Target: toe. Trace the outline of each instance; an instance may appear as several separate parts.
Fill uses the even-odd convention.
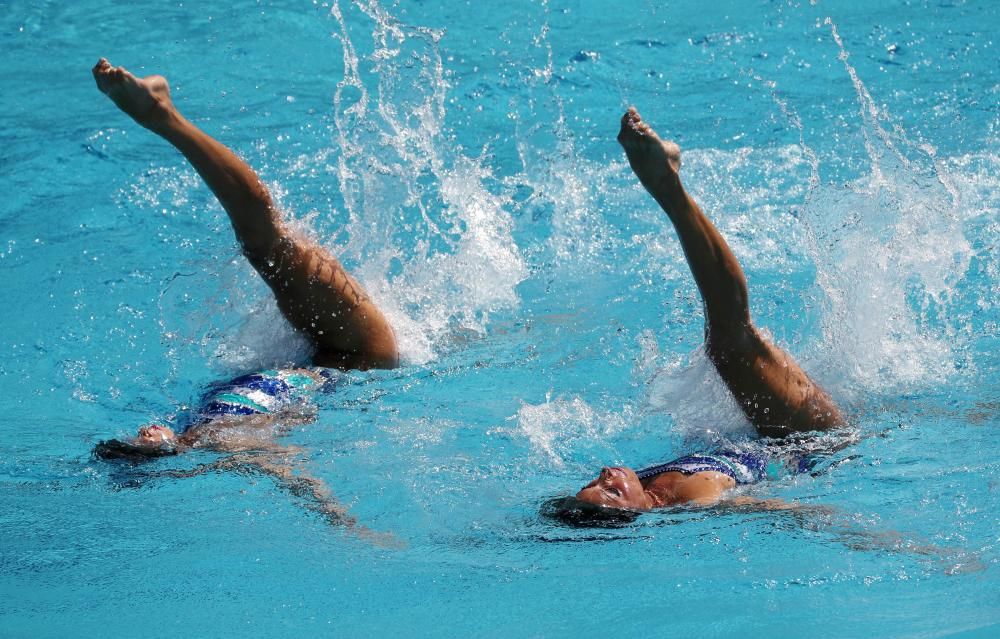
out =
[[[110,68],[110,64],[108,62],[105,58],[101,58],[96,65],[92,68],[92,72],[95,78],[106,74],[108,69]]]
[[[625,135],[631,131],[637,131],[637,124],[642,122],[634,107],[630,107],[623,115],[621,121],[621,130],[619,136]]]

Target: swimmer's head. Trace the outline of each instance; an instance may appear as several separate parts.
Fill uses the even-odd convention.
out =
[[[156,424],[140,427],[136,436],[124,441],[114,439],[100,442],[95,446],[94,455],[102,459],[121,459],[136,462],[148,459],[178,454],[178,439],[175,433],[168,427]]]
[[[177,437],[173,430],[166,426],[157,424],[151,424],[139,428],[136,437],[130,439],[130,443],[136,446],[157,448],[167,446],[175,446],[177,441]]]
[[[631,469],[620,467],[604,467],[597,478],[577,493],[576,499],[593,505],[611,508],[634,510],[649,510],[652,506],[652,501],[635,472]]]

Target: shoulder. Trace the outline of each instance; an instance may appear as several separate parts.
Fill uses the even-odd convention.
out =
[[[709,505],[717,502],[725,491],[735,487],[736,483],[734,479],[728,475],[718,471],[706,470],[687,475],[682,475],[674,480],[672,491],[679,503],[688,502],[703,505]]]

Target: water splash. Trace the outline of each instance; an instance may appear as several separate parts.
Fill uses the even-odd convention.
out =
[[[719,376],[702,348],[688,357],[675,357],[660,368],[648,381],[650,391],[645,410],[654,413],[665,413],[670,415],[674,421],[673,432],[686,442],[706,442],[715,440],[721,435],[737,438],[741,435],[752,435],[752,429],[732,395]]]
[[[966,318],[954,316],[956,292],[964,285],[975,251],[965,235],[966,224],[989,207],[955,160],[940,157],[932,144],[916,140],[883,108],[878,106],[855,70],[833,21],[825,21],[856,95],[867,173],[845,185],[822,182],[823,161],[838,161],[811,148],[802,120],[789,99],[778,92],[777,84],[751,70],[744,72],[767,90],[790,126],[799,132],[798,148],[686,152],[685,166],[692,189],[709,210],[750,211],[754,230],[748,234],[738,215],[714,218],[747,269],[788,275],[814,266],[815,291],[801,291],[807,308],[819,305],[820,335],[806,338],[791,349],[815,378],[847,404],[940,385],[972,372],[974,364],[967,349],[972,330]],[[687,437],[710,437],[716,432],[737,434],[747,427],[700,348],[691,355],[670,360],[650,380],[649,410],[673,415],[678,432]],[[741,179],[747,165],[765,167],[765,179]],[[693,392],[712,399],[703,410],[685,401]],[[766,193],[756,193],[744,183],[769,185]],[[711,192],[697,193],[700,183],[711,184]],[[785,183],[790,179],[801,179],[804,188]],[[792,215],[780,214],[775,207],[790,210]],[[761,290],[751,288],[752,299]]]
[[[964,340],[961,327],[949,321],[948,312],[956,285],[965,275],[973,252],[963,230],[963,218],[968,216],[950,174],[929,143],[915,143],[885,109],[879,108],[849,61],[848,54],[834,24],[828,17],[825,21],[856,92],[865,151],[870,161],[870,173],[841,188],[830,186],[813,191],[804,211],[814,233],[812,248],[818,267],[817,282],[829,300],[829,312],[825,314],[823,358],[841,381],[840,388],[848,397],[942,384],[955,375]]]
[[[358,1],[346,8],[355,13],[349,21],[339,1],[332,4],[331,13],[340,28],[335,37],[342,43],[345,75],[334,96],[336,136],[341,152],[337,169],[349,221],[346,226],[349,239],[341,253],[357,266],[357,273],[395,327],[405,358],[424,363],[446,346],[454,333],[484,333],[489,313],[517,305],[516,285],[527,276],[527,267],[511,235],[511,222],[505,208],[510,200],[489,190],[492,173],[481,157],[470,156],[445,130],[445,100],[448,88],[438,44],[442,31],[402,24],[375,1]],[[370,25],[371,33],[357,36],[360,23]],[[358,52],[363,45],[371,50],[366,56]]]
[[[580,456],[582,450],[609,439],[626,428],[631,421],[628,414],[617,414],[600,411],[592,407],[580,397],[552,399],[551,394],[547,394],[545,403],[536,405],[523,403],[516,416],[517,428],[506,431],[517,436],[527,438],[533,451],[556,467],[564,466],[567,459]],[[606,453],[597,458],[607,458]]]

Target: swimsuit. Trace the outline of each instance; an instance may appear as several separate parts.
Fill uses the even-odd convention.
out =
[[[270,414],[283,411],[302,399],[304,391],[313,390],[321,386],[325,388],[335,377],[334,373],[326,369],[318,369],[314,370],[326,381],[318,381],[312,376],[292,370],[269,370],[242,376],[215,387],[204,396],[200,407],[190,420],[178,432],[182,433],[194,427],[214,421],[227,416],[238,416]]]
[[[644,469],[636,472],[640,480],[649,478],[668,472],[679,472],[687,476],[698,472],[713,471],[724,474],[734,479],[737,484],[749,484],[758,482],[769,476],[770,457],[762,452],[748,452],[722,451],[711,453],[703,453],[687,455],[669,462]]]

